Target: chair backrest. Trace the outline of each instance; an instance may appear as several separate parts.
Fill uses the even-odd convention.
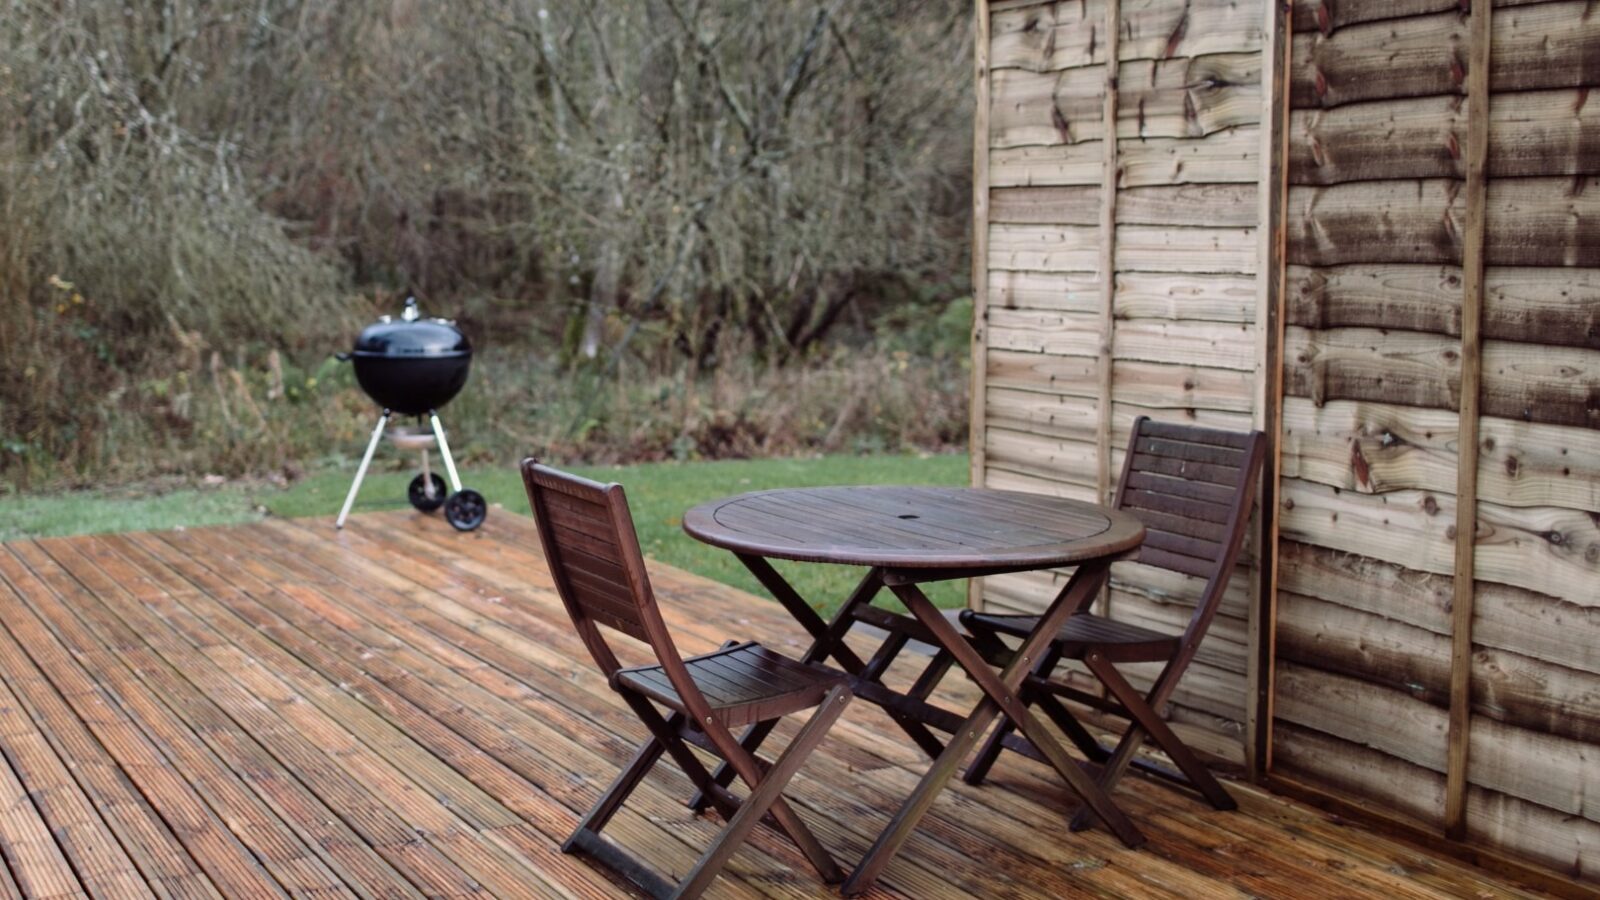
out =
[[[622,485],[603,484],[549,467],[529,457],[520,466],[545,556],[557,589],[582,640],[608,679],[622,666],[599,627],[613,629],[649,644],[678,694],[692,710],[707,705],[689,675],[665,625],[651,587]]]
[[[1198,642],[1220,604],[1246,534],[1266,446],[1263,432],[1238,432],[1163,423],[1142,416],[1135,421],[1114,505],[1137,515],[1146,526],[1147,535],[1139,556],[1139,562],[1208,580],[1185,634],[1185,642]]]

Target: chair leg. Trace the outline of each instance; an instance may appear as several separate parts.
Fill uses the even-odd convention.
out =
[[[760,746],[776,725],[778,720],[766,721],[747,726],[739,738],[739,744],[752,754],[756,753]],[[730,765],[724,760],[719,762],[712,772],[712,780],[718,787],[727,788],[735,777]],[[709,792],[698,787],[686,805],[696,812],[703,812],[712,805],[712,801]],[[720,649],[726,649],[738,642],[729,640],[723,643]]]
[[[770,720],[748,726],[739,737],[739,745],[753,756],[761,745],[774,729],[778,720]],[[727,788],[736,776],[734,771],[727,761],[723,759],[716,767],[711,775],[712,782],[722,788]],[[688,806],[697,812],[702,812],[711,805],[711,798],[708,790],[698,789],[689,801]]]
[[[1170,728],[1149,703],[1100,653],[1092,651],[1085,658],[1085,663],[1127,711],[1132,721],[1102,770],[1100,781],[1102,788],[1109,792],[1124,772],[1148,735],[1174,762],[1197,791],[1217,810],[1231,810],[1237,808],[1236,802],[1204,765]],[[1080,810],[1069,825],[1072,831],[1082,830],[1093,823],[1084,810]]]
[[[863,680],[874,681],[879,679],[909,640],[907,635],[896,633],[890,635],[867,663],[860,676]],[[777,724],[777,720],[770,720],[747,727],[739,738],[739,744],[745,751],[753,756]],[[712,773],[713,782],[723,788],[730,786],[737,773],[725,758]],[[689,807],[702,812],[709,803],[705,791],[699,791],[690,799]]]
[[[1041,692],[1031,696],[1024,695],[1023,701],[1042,710],[1089,760],[1096,763],[1104,763],[1111,755],[1055,698]],[[962,777],[966,783],[975,786],[981,785],[1004,749],[1006,740],[1016,731],[1015,726],[1008,720],[1003,720],[987,740]]]
[[[844,880],[845,876],[815,835],[781,795],[781,790],[793,773],[792,769],[788,775],[783,776],[776,799],[772,801],[770,813],[777,823],[813,865],[825,883],[835,884]],[[853,696],[849,688],[842,685],[830,693],[777,762],[766,769],[762,776],[762,784],[772,778],[772,774],[784,757],[794,756],[793,767],[797,769],[812,753],[842,712]],[[757,784],[750,783],[753,791]]]
[[[563,848],[563,852],[587,854],[643,891],[645,895],[660,900],[674,896],[675,886],[643,862],[618,846],[606,841],[593,831],[582,830],[576,833]]]
[[[782,798],[782,790],[827,733],[853,695],[843,683],[831,691],[777,761],[768,766],[734,742],[721,740],[714,733],[707,736],[726,754],[733,769],[752,789],[743,802],[726,800],[726,792],[714,789],[712,777],[687,745],[680,731],[688,725],[682,712],[664,718],[645,698],[626,692],[622,695],[652,733],[560,848],[565,853],[583,852],[595,857],[653,897],[694,898],[704,891],[755,826],[770,815],[770,823],[789,836],[828,884],[843,882],[845,875],[809,829]],[[684,880],[675,886],[628,852],[600,838],[602,830],[663,754],[670,755],[728,822]],[[776,720],[760,723],[769,731]]]
[[[689,748],[680,734],[680,729],[686,726],[685,718],[676,712],[671,718],[663,718],[646,698],[624,691],[623,697],[638,717],[662,744],[664,749],[700,792],[706,795],[725,820],[735,815],[737,806],[728,799],[726,793],[715,788],[709,772]]]
[[[728,760],[752,789],[725,829],[714,841],[672,896],[687,900],[698,896],[712,881],[766,812],[770,812],[813,865],[826,883],[835,884],[844,879],[844,874],[808,828],[781,797],[784,787],[816,748],[851,699],[850,688],[842,684],[832,690],[781,756],[762,774],[753,758],[735,743],[727,747]]]
[[[637,786],[660,758],[665,748],[663,742],[653,734],[639,746],[630,762],[623,768],[562,846],[563,852],[573,852],[582,833],[591,832],[597,835],[621,807],[626,798]],[[669,724],[675,727],[681,724],[682,714],[675,714]]]
[[[630,853],[601,839],[600,833],[666,750],[666,744],[651,728],[652,735],[639,746],[633,757],[561,846],[561,851],[568,854],[583,853],[593,857],[644,891],[649,897],[662,898],[670,896],[674,886]],[[675,714],[666,723],[675,730],[683,724],[683,715]]]

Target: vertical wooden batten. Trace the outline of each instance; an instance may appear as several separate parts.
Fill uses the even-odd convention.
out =
[[[1097,496],[1103,503],[1111,500],[1111,442],[1113,387],[1113,364],[1116,288],[1116,217],[1119,176],[1118,138],[1118,63],[1121,23],[1120,0],[1106,0],[1104,26],[1105,56],[1105,93],[1103,105],[1103,169],[1099,215],[1099,257],[1098,261],[1100,297],[1097,370],[1098,416],[1096,439],[1096,476]],[[1101,615],[1110,616],[1111,594],[1108,585],[1101,593]]]
[[[1477,522],[1478,441],[1482,359],[1481,332],[1485,272],[1484,249],[1487,189],[1486,180],[1490,119],[1491,0],[1471,0],[1468,72],[1466,78],[1468,125],[1466,157],[1466,206],[1462,254],[1461,364],[1454,578],[1451,614],[1452,627],[1449,724],[1446,781],[1445,833],[1451,838],[1460,840],[1466,833],[1467,772],[1471,708],[1472,630],[1476,580],[1474,576]]]
[[[969,445],[970,481],[975,488],[985,485],[985,416],[986,406],[989,215],[989,142],[991,93],[989,66],[990,44],[990,16],[988,0],[975,0],[974,58],[975,79],[973,150],[973,205],[971,254],[973,321],[969,416]],[[980,578],[969,581],[968,602],[973,608],[982,609],[983,590]]]
[[[1255,778],[1264,777],[1271,767],[1272,679],[1275,666],[1274,619],[1277,577],[1278,518],[1275,514],[1281,465],[1280,427],[1283,401],[1282,354],[1284,339],[1285,265],[1286,230],[1284,224],[1288,194],[1289,114],[1292,0],[1268,0],[1262,69],[1263,87],[1262,148],[1259,211],[1257,293],[1257,394],[1254,406],[1256,427],[1268,436],[1269,446],[1259,493],[1260,527],[1256,537],[1258,570],[1252,583],[1247,631],[1247,691],[1245,752],[1248,772]]]

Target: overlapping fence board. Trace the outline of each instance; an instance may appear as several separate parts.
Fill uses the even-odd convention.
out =
[[[1461,4],[1428,0],[1365,3],[1295,2],[1288,168],[1280,564],[1274,762],[1279,771],[1371,801],[1442,830],[1455,814],[1468,840],[1580,877],[1597,878],[1591,841],[1600,812],[1586,798],[1595,778],[1595,612],[1600,598],[1600,311],[1600,113],[1588,96],[1600,80],[1600,21],[1590,4],[1554,1]],[[1473,128],[1485,129],[1481,233],[1469,227]],[[1485,96],[1471,97],[1473,54],[1488,58]],[[1463,323],[1464,300],[1475,289],[1482,317]],[[1449,722],[1452,702],[1466,704],[1455,736]],[[1470,506],[1457,510],[1460,486],[1471,487]],[[1457,571],[1466,541],[1472,571]],[[1452,642],[1471,651],[1453,664]],[[1467,323],[1481,340],[1462,346]],[[1463,263],[1480,251],[1481,274]],[[1450,613],[1465,597],[1470,618]],[[1475,33],[1473,16],[1491,16]]]
[[[991,15],[987,101],[987,217],[975,225],[987,234],[983,415],[975,442],[985,458],[980,481],[990,486],[1040,491],[1092,500],[1111,487],[1135,416],[1247,429],[1256,410],[1259,182],[1261,149],[1263,9],[1226,0],[1061,1],[999,8]],[[1209,734],[1204,745],[1236,762],[1243,759],[1249,568],[1242,567],[1227,605],[1175,698],[1173,717]],[[1199,592],[1198,580],[1140,566],[1119,566],[1108,600],[1112,617],[1180,632]],[[1038,610],[1059,578],[1036,575],[991,578],[978,602],[1009,610]],[[1115,90],[1108,104],[1108,55],[1116,55]],[[1155,673],[1130,670],[1133,681],[1144,685]]]

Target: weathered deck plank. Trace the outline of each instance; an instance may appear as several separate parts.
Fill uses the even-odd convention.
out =
[[[277,521],[240,527],[43,540],[0,546],[0,896],[260,896],[289,893],[375,897],[478,895],[591,898],[628,896],[608,874],[556,846],[639,740],[637,724],[586,660],[554,594],[527,520],[502,514],[477,533],[461,536],[436,520],[399,512],[360,516],[341,534],[321,521]],[[1419,898],[1530,893],[1466,865],[1351,828],[1303,806],[1240,787],[1242,812],[1221,815],[1140,778],[1126,779],[1117,796],[1152,839],[1145,850],[1129,851],[1103,832],[1065,833],[1070,794],[1036,763],[1010,755],[985,788],[952,786],[871,895],[875,897],[1190,897],[1294,896]],[[858,704],[794,781],[789,793],[824,841],[846,861],[860,856],[927,764],[874,707]],[[655,567],[664,611],[686,652],[707,651],[729,637],[753,637],[796,653],[805,637],[777,606],[663,567]],[[718,827],[684,808],[688,779],[664,766],[613,826],[617,837],[666,870],[684,872]],[[738,855],[710,896],[828,897],[790,844],[763,829]],[[972,685],[952,676],[941,691],[952,706],[972,703]]]

